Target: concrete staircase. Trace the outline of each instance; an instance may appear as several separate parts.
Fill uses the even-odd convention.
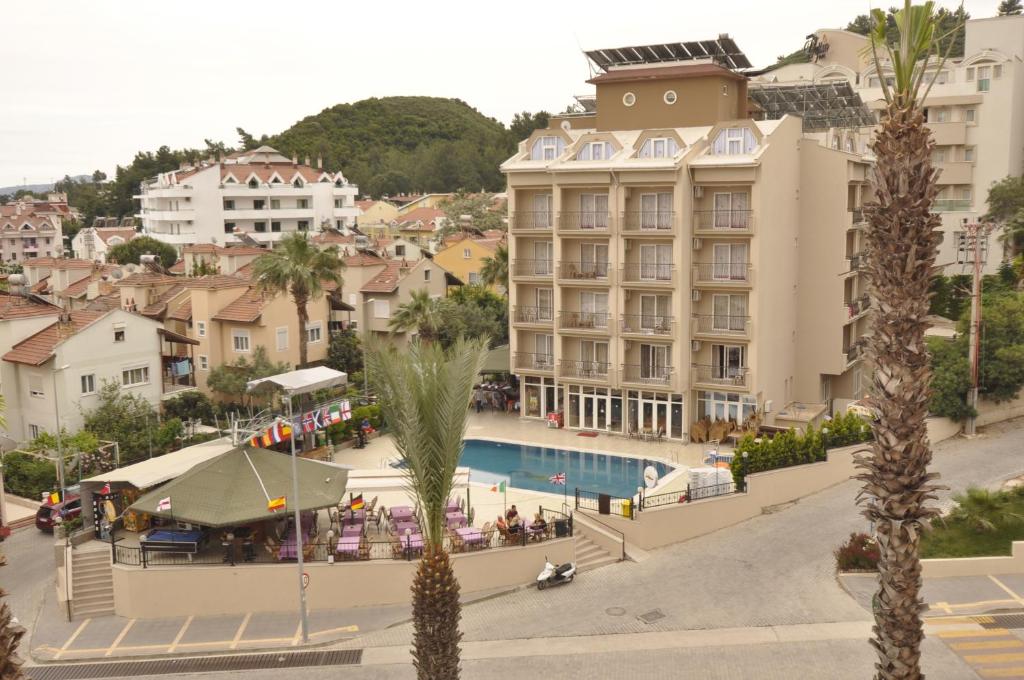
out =
[[[576,545],[576,559],[577,571],[582,572],[599,568],[619,561],[592,541],[583,533],[578,531],[579,528],[577,524],[575,535]]]
[[[72,596],[71,607],[72,619],[77,620],[114,615],[114,600],[110,550],[98,550],[94,551],[72,550]]]

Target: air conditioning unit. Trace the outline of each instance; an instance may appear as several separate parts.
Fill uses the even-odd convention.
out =
[[[692,249],[695,250],[700,250],[702,247],[702,239],[698,238],[693,238],[692,241]]]
[[[701,298],[701,291],[699,290],[692,290],[691,295],[692,302],[700,302]]]
[[[693,194],[694,198],[698,198],[698,199],[703,197],[703,186],[695,185],[693,188]]]
[[[699,352],[701,348],[701,342],[698,340],[692,340],[691,343],[691,351],[694,352]]]

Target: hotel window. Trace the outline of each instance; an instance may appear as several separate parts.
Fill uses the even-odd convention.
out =
[[[276,343],[277,351],[281,352],[288,349],[288,327],[280,327],[276,329]]]
[[[871,87],[880,87],[880,81],[878,77],[870,77],[868,80],[868,86]]]
[[[255,178],[250,179],[248,183],[249,188],[253,189],[258,188],[259,184],[258,180],[254,177]]]
[[[934,148],[932,154],[932,163],[946,163],[946,152],[944,148]]]
[[[638,156],[641,158],[669,158],[674,156],[679,150],[677,142],[674,138],[666,137],[659,137],[646,140],[642,145]]]
[[[233,330],[232,333],[233,348],[235,352],[245,353],[250,351],[250,335],[248,330]]]
[[[235,210],[235,204],[234,200],[226,199],[223,202],[223,210]]]
[[[197,321],[196,323],[197,329],[197,333],[198,337],[206,337],[206,321]]]
[[[966,162],[971,162],[975,161],[975,147],[964,147],[963,152],[963,160]]]
[[[966,201],[971,201],[973,197],[972,194],[972,187],[964,187],[960,189],[960,199]]]
[[[406,253],[405,250],[405,245],[395,245],[394,251],[396,257],[404,257]]]
[[[265,209],[266,201],[262,199],[257,199],[253,201],[253,210],[261,210]]]
[[[975,69],[973,68],[967,68],[965,74],[966,72],[966,80],[969,81],[973,81],[975,78]]]
[[[627,107],[632,107],[636,102],[636,95],[632,92],[628,92],[623,95],[622,102]]]
[[[281,222],[279,221],[272,221],[271,224],[271,232],[280,232],[281,230]]]
[[[664,102],[668,105],[673,105],[677,100],[677,93],[673,90],[669,90],[664,93],[663,98]]]
[[[308,199],[297,199],[297,208],[300,209],[308,209],[309,206]]]
[[[199,355],[198,357],[200,370],[208,370],[209,366],[208,355]]]
[[[278,209],[281,207],[280,204],[280,200],[278,199],[271,199],[270,204],[271,209]]]
[[[424,282],[429,282],[431,279],[431,270],[429,269],[425,269],[424,272]]]
[[[963,113],[963,118],[964,122],[971,123],[976,123],[976,109],[970,108],[972,109],[965,109]]]
[[[334,202],[334,207],[337,208],[343,208],[345,207],[343,198],[339,198],[341,199],[335,199]]]
[[[148,366],[144,366],[136,368],[123,370],[121,382],[123,387],[130,387],[145,384],[149,382],[149,370]]]
[[[296,188],[300,188],[304,185],[302,179],[297,177],[293,182],[293,186]]]
[[[319,343],[322,339],[322,322],[318,321],[306,325],[306,334],[308,343]]]
[[[480,277],[478,272],[469,272],[468,281],[470,285],[476,285],[480,284]]]
[[[31,375],[29,378],[29,393],[31,397],[41,398],[45,396],[45,392],[44,392],[42,376],[38,375]]]
[[[254,223],[254,230],[261,233],[266,232],[267,225],[265,221],[259,221]]]
[[[471,251],[468,247],[463,250],[463,258],[466,259],[471,259]]]
[[[542,136],[535,141],[531,150],[530,160],[553,160],[559,156],[564,150],[565,142],[560,136]]]
[[[575,159],[585,161],[590,160],[606,160],[610,158],[613,153],[611,145],[606,142],[591,142],[583,144]]]
[[[298,231],[308,231],[309,227],[309,220],[299,220],[297,225]]]
[[[374,318],[381,319],[386,319],[390,318],[390,304],[388,300],[374,300]]]
[[[756,141],[751,130],[745,127],[737,127],[722,129],[716,137],[711,152],[716,155],[735,155],[752,153],[756,147]]]
[[[81,395],[87,395],[95,393],[95,374],[87,374],[80,376]]]
[[[990,83],[991,67],[987,66],[981,66],[977,68],[977,91],[982,92],[987,92],[990,88]]]
[[[32,439],[36,439],[40,436],[41,430],[39,426],[30,423],[28,427],[31,440]]]
[[[236,225],[235,222],[224,222],[224,233],[230,234],[233,233]]]
[[[125,342],[125,331],[124,327],[114,328],[113,336],[114,342]]]
[[[993,68],[993,78],[1001,78],[1002,72],[1002,65],[994,65]]]
[[[941,71],[936,75],[935,84],[944,84],[948,83],[949,79],[949,75],[947,71]]]

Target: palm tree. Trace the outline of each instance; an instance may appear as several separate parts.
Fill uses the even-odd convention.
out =
[[[489,257],[484,259],[480,275],[484,284],[490,286],[501,286],[507,295],[509,279],[508,256],[507,246],[504,244],[499,244],[493,257]]]
[[[432,341],[437,339],[444,321],[444,315],[443,302],[437,298],[433,298],[426,289],[412,291],[410,300],[399,306],[395,314],[389,322],[389,326],[393,332],[400,332],[415,331],[422,341]]]
[[[310,240],[306,232],[296,232],[284,236],[274,250],[256,259],[253,265],[254,277],[258,290],[274,294],[290,293],[295,303],[299,322],[299,337],[300,367],[308,364],[308,337],[305,327],[309,320],[308,303],[323,296],[325,282],[335,283],[340,289],[343,283],[342,275],[345,265],[335,245],[320,251]]]
[[[7,604],[3,603],[0,607],[0,677],[4,680],[21,680],[26,677],[20,669],[24,662],[17,652],[20,641],[26,632],[25,628],[13,622],[11,612]],[[0,588],[0,599],[7,595],[6,591]]]
[[[858,456],[859,478],[864,484],[857,500],[875,529],[879,552],[880,585],[874,601],[874,638],[871,642],[877,653],[876,680],[920,679],[920,644],[923,637],[919,535],[937,511],[925,503],[934,497],[936,474],[927,472],[931,457],[925,422],[929,398],[930,364],[924,337],[929,309],[929,290],[940,240],[940,218],[930,210],[936,191],[937,171],[932,167],[931,154],[934,143],[923,116],[923,102],[947,55],[938,55],[939,36],[933,2],[914,6],[907,0],[895,16],[897,41],[887,42],[885,12],[872,10],[873,28],[868,45],[879,73],[886,67],[893,69],[893,84],[880,77],[887,107],[871,146],[877,159],[869,177],[874,199],[864,204],[866,270],[873,310],[871,334],[865,338],[866,360],[872,371],[871,396],[876,417],[873,423],[874,443],[869,451]],[[926,70],[929,59],[939,56],[939,64]]]
[[[452,492],[454,472],[461,456],[471,392],[487,352],[487,339],[460,339],[447,352],[435,343],[414,342],[401,357],[393,347],[372,350],[368,357],[368,368],[377,387],[383,414],[391,429],[396,448],[405,464],[407,487],[419,500],[422,510],[424,550],[413,581],[414,662],[419,680],[456,680],[459,676],[460,617],[459,588],[445,544],[447,502]]]

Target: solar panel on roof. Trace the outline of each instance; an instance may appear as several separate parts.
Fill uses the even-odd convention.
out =
[[[760,107],[764,120],[777,120],[788,114],[797,115],[802,118],[804,131],[822,130],[835,127],[870,127],[876,124],[875,118],[847,81],[832,83],[780,85],[749,84],[747,96]]]
[[[592,50],[586,52],[587,57],[597,66],[603,70],[616,66],[647,64],[710,58],[731,69],[743,69],[752,67],[751,63],[738,47],[734,40],[723,34],[718,39],[710,40],[656,44]]]

